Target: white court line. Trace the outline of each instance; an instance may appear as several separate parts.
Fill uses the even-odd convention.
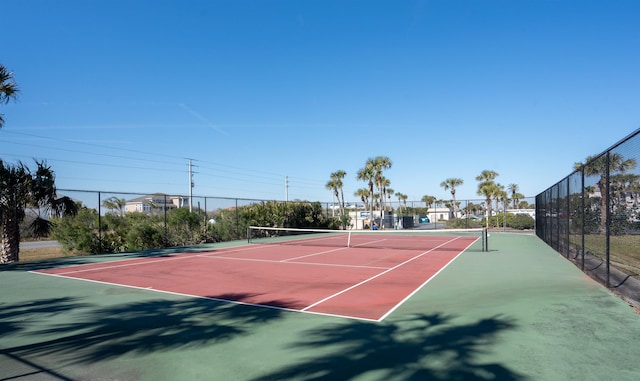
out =
[[[481,238],[477,238],[477,239],[473,241],[466,247],[458,254],[443,266],[443,267],[430,277],[412,292],[399,302],[397,304],[381,317],[380,317],[378,321],[382,321],[408,300],[441,272],[447,267],[456,259],[462,254],[472,245]]]
[[[283,260],[279,261],[282,262],[286,262],[305,258],[319,255],[338,251],[348,249],[348,247],[342,247],[340,248],[322,251],[317,253],[313,253],[301,256],[290,258]]]
[[[78,267],[95,266],[91,268],[78,269],[71,271],[66,271],[55,274],[57,275],[74,274],[78,273],[91,272],[118,268],[152,264],[168,261],[199,258],[215,259],[238,260],[259,262],[282,263],[286,263],[289,261],[339,250],[346,248],[335,249],[307,255],[293,258],[289,258],[285,260],[270,260],[255,258],[239,258],[224,256],[225,253],[233,253],[257,249],[262,246],[253,246],[247,248],[228,250],[230,251],[219,252],[219,255],[205,255],[209,252],[195,253],[184,253],[178,254],[174,257],[159,259],[156,257],[148,258],[148,260],[137,258],[124,259],[113,262],[114,263],[136,260],[138,261],[134,263],[125,263],[105,266],[100,263],[92,264],[88,264],[69,267],[70,270]],[[379,269],[385,269],[388,267],[367,266],[332,264],[326,264],[310,262],[300,262],[296,264],[317,265],[339,267],[366,268]],[[37,271],[33,272],[42,273]]]
[[[311,265],[320,266],[335,267],[356,268],[360,268],[377,269],[381,270],[388,269],[387,267],[360,265],[334,264],[330,263],[308,262],[289,262],[288,263],[289,259],[285,260],[272,260],[266,259],[244,258],[229,257],[215,256],[200,256],[203,258],[217,260],[243,261],[254,262],[277,263],[283,264],[296,265]],[[303,258],[307,256],[305,256],[298,258]]]
[[[218,257],[223,258],[222,254],[256,249],[259,247],[247,247],[245,248],[236,248],[226,251],[223,249],[219,251],[219,255],[204,255],[207,253],[215,253],[215,251],[189,252],[175,254],[175,256],[170,258],[155,257],[141,258],[129,258],[115,261],[110,263],[118,263],[122,262],[137,261],[134,263],[128,263],[104,266],[104,262],[102,263],[85,264],[67,267],[70,269],[88,266],[97,266],[97,267],[86,269],[79,269],[72,271],[59,272],[58,274],[69,274],[85,272],[98,271],[106,269],[143,265],[167,261],[198,258],[206,257],[209,258],[213,258]]]
[[[260,260],[261,259],[253,259],[226,257],[219,255],[204,255],[207,251],[199,253],[179,253],[176,257],[161,259],[151,259],[147,261],[110,266],[53,274],[36,271],[28,271],[36,274],[117,286],[163,293],[181,296],[185,296],[222,302],[294,312],[299,312],[325,316],[345,318],[356,320],[378,322],[382,321],[449,265],[480,238],[477,239],[472,242],[437,272],[424,282],[410,294],[392,308],[379,319],[361,318],[352,316],[308,311],[309,309],[348,291],[367,283],[385,274],[417,259],[439,248],[462,237],[455,237],[427,251],[422,252],[411,258],[391,268],[366,266],[340,265],[309,263],[308,264],[315,265],[348,267],[352,267],[356,268],[360,267],[386,270],[334,294],[312,304],[302,309],[295,309],[243,302],[174,292],[155,289],[151,287],[141,287],[95,280],[67,276],[62,274],[69,274],[121,267],[147,264],[161,261],[165,261],[181,259],[187,259],[196,257],[214,259],[240,260],[295,264],[306,264],[303,262],[297,263],[293,262]],[[253,247],[248,246],[226,251],[223,253],[252,250],[261,246]],[[123,259],[122,261],[135,260],[139,258]]]
[[[85,272],[98,271],[109,269],[132,266],[143,265],[160,262],[176,260],[183,259],[191,259],[197,256],[192,255],[187,256],[176,257],[161,259],[151,259],[147,261],[139,261],[135,263],[128,263],[116,265],[103,266],[102,267],[100,263],[96,264],[80,265],[76,266],[79,267],[91,266],[96,265],[97,267],[86,269],[80,269],[72,271],[67,271],[58,273],[55,275],[69,274],[80,273]],[[42,272],[35,271],[34,272],[40,273]],[[130,261],[128,259],[123,261]],[[188,254],[193,254],[192,252]],[[119,260],[115,262],[120,262]],[[74,268],[73,266],[69,268]],[[47,271],[46,269],[42,271]],[[51,273],[47,275],[52,275]]]
[[[380,273],[347,288],[314,303],[302,309],[302,311],[306,311],[326,301],[336,297],[344,293],[353,289],[369,282],[381,276],[398,268],[423,256],[439,248],[444,245],[454,241],[461,237],[456,237],[435,247],[427,251],[421,253],[403,262]]]
[[[376,319],[353,317],[355,316],[306,311],[290,308],[245,302],[219,298],[195,295],[155,289],[151,287],[144,287],[128,285],[95,280],[74,277],[56,274],[41,273],[33,271],[28,272],[39,275],[43,275],[65,279],[77,280],[112,286],[117,286],[147,291],[179,296],[185,297],[189,297],[207,300],[225,303],[229,303],[239,305],[277,310],[289,312],[310,314],[323,316],[336,317],[362,321],[367,321],[376,322]]]

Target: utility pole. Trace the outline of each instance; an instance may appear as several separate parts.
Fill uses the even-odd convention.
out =
[[[288,201],[288,176],[285,176],[285,201],[289,202]]]
[[[192,203],[192,197],[194,184],[193,180],[192,163],[192,159],[189,159],[189,210],[191,213],[193,208]]]

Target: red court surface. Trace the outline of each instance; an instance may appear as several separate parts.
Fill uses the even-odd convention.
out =
[[[358,319],[381,321],[472,244],[479,237],[429,237],[428,248],[419,250],[275,245],[249,245],[206,252],[178,254],[168,256],[139,258],[112,262],[43,270],[37,273],[177,294],[259,306]]]

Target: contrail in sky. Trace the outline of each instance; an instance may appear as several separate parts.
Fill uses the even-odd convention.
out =
[[[204,123],[209,127],[218,132],[224,135],[228,135],[225,131],[219,128],[212,123],[206,118],[190,108],[185,104],[180,102],[179,106],[186,111]]]

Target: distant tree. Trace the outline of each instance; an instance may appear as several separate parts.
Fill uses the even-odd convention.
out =
[[[483,170],[480,175],[476,177],[476,180],[482,183],[483,182],[493,181],[499,174],[497,172],[490,170]]]
[[[464,209],[466,214],[476,215],[483,210],[483,206],[478,204],[472,203],[474,202],[468,202]]]
[[[449,178],[444,181],[439,185],[445,190],[449,190],[451,194],[452,198],[452,202],[451,204],[453,208],[454,216],[456,219],[458,216],[458,204],[456,201],[456,188],[464,183],[463,179],[457,178]]]
[[[346,172],[342,170],[338,170],[338,171],[331,173],[329,181],[325,185],[327,189],[332,190],[334,195],[338,201],[339,206],[341,215],[344,215],[344,206],[345,208],[343,190],[344,183],[343,185],[343,180],[346,175]]]
[[[498,175],[498,173],[494,171],[490,170],[483,170],[480,175],[476,177],[476,180],[479,181],[478,187],[477,194],[483,196],[485,200],[486,210],[487,212],[485,217],[488,228],[488,220],[492,213],[492,200],[499,190],[499,186],[493,181]]]
[[[422,195],[421,201],[425,203],[426,210],[425,213],[428,214],[429,209],[432,204],[436,201],[436,197],[429,195],[424,195],[423,197]]]
[[[387,186],[386,188],[385,186],[385,193],[387,196],[388,201],[391,206],[391,211],[393,211],[393,207],[391,204],[391,198],[393,194],[394,196],[395,190]]]
[[[590,156],[585,159],[585,163],[575,163],[574,170],[584,170],[584,175],[599,177],[596,185],[600,194],[601,202],[600,208],[601,212],[600,225],[600,231],[603,232],[606,230],[606,218],[604,218],[607,207],[606,197],[607,181],[606,182],[607,165],[608,165],[610,176],[618,171],[621,175],[635,168],[637,164],[635,158],[625,159],[620,153],[609,153],[607,162],[607,155],[601,155],[596,157]]]
[[[390,196],[394,193],[393,189],[389,188],[391,184],[391,181],[385,177],[383,177],[382,182],[382,196],[385,200],[385,201],[383,206],[386,211],[386,207],[387,199],[391,200]],[[388,192],[391,191],[391,193]],[[390,209],[393,210],[393,208]]]
[[[331,191],[332,195],[332,208],[334,215],[335,213],[335,205],[333,200],[337,200],[338,202],[339,208],[342,212],[342,207],[340,203],[340,201],[338,187],[336,180],[332,179],[331,179],[325,184],[325,188]]]
[[[503,209],[506,208],[506,204],[508,200],[507,192],[505,191],[504,186],[500,184],[496,184],[497,188],[494,193],[493,197],[495,201],[496,210],[500,212],[500,204],[504,205],[503,206]]]
[[[385,178],[383,174],[384,170],[391,168],[392,162],[390,158],[386,156],[379,156],[373,159],[374,172],[376,174],[374,175],[377,188],[378,188],[380,204],[381,212],[384,208],[384,202],[385,204],[384,195],[384,186]],[[380,217],[384,217],[382,213]]]
[[[0,65],[0,103],[7,104],[11,99],[15,100],[19,91],[18,87],[14,79],[14,74],[1,64]],[[3,114],[0,113],[0,129],[4,124],[4,119]]]
[[[521,200],[526,197],[525,196],[524,194],[517,192],[513,194],[512,195],[512,201],[515,209],[521,208],[520,204],[521,205],[522,204]]]
[[[398,199],[400,204],[404,205],[404,206],[406,210],[406,201],[408,198],[408,196],[402,193],[398,192],[395,193],[395,194]]]
[[[526,201],[520,201],[518,204],[517,208],[520,209],[529,209],[533,207]]]
[[[369,158],[366,163],[364,167],[358,170],[357,175],[358,180],[367,182],[368,187],[369,203],[369,210],[371,218],[373,218],[374,181],[376,174],[375,170],[374,159]],[[370,224],[371,228],[372,228],[373,224]]]
[[[364,188],[359,188],[361,189],[357,189],[354,193],[354,196],[359,197],[360,199],[363,203],[365,207],[365,209],[369,210],[369,202],[370,194],[368,189]]]
[[[36,237],[48,236],[52,227],[49,217],[54,216],[68,215],[77,213],[77,205],[68,197],[58,197],[56,192],[54,172],[42,161],[36,161],[37,169],[33,172],[21,162],[16,165],[6,164],[0,158],[0,225],[2,232],[2,242],[0,246],[0,263],[19,262],[20,224],[26,216],[25,209],[30,208],[35,211],[36,216],[28,227]]]
[[[508,191],[511,193],[511,199],[513,203],[513,208],[515,209],[518,203],[518,200],[517,195],[519,195],[519,193],[517,193],[519,189],[519,186],[516,184],[512,183],[507,186]]]
[[[119,216],[123,216],[124,212],[124,208],[126,205],[126,200],[124,199],[113,196],[103,201],[102,205],[105,207],[110,210],[117,211]]]

